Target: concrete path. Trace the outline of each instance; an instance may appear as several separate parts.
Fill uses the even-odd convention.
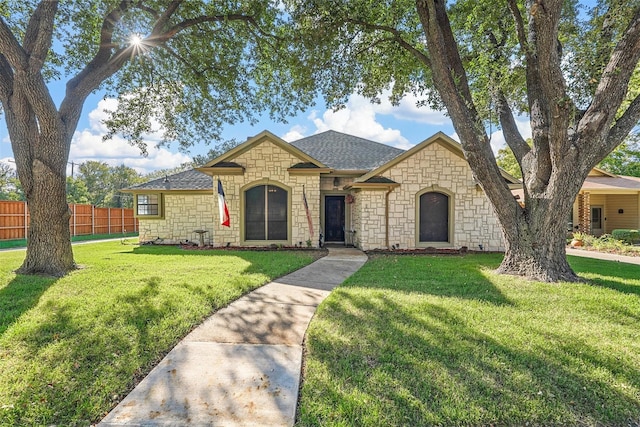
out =
[[[356,248],[329,248],[329,255],[303,268],[255,290],[215,313],[177,345],[124,400],[99,423],[100,427],[122,426],[290,426],[294,423],[300,379],[302,358],[302,343],[306,329],[317,307],[332,289],[360,268],[368,258]]]
[[[632,264],[640,265],[640,257],[630,256],[615,254],[592,251],[581,249],[571,248],[567,247],[566,251],[567,255],[577,256],[596,259],[621,262]]]

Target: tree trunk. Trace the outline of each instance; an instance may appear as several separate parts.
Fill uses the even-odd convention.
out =
[[[501,215],[501,222],[505,244],[505,256],[502,263],[498,269],[499,273],[516,275],[546,282],[568,281],[572,282],[580,280],[568,264],[566,257],[566,248],[568,233],[568,222],[573,208],[573,204],[582,183],[580,176],[564,171],[555,170],[551,182],[546,192],[540,193],[534,197],[529,196],[528,190],[525,190],[525,206],[519,209],[515,215]]]
[[[569,265],[566,258],[566,222],[562,222],[563,227],[554,227],[554,231],[545,229],[534,231],[529,228],[523,220],[523,224],[518,224],[519,233],[504,233],[506,250],[504,258],[497,272],[503,274],[515,275],[546,282],[566,281],[573,282],[580,280]]]
[[[26,259],[17,272],[23,274],[40,274],[59,277],[76,268],[73,256],[70,238],[69,222],[70,214],[69,208],[66,202],[66,180],[64,174],[60,175],[47,167],[39,160],[35,160],[33,171],[33,188],[27,199],[30,216],[30,224],[28,234]]]

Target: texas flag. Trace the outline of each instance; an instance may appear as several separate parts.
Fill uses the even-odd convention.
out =
[[[230,219],[228,207],[225,200],[225,196],[221,182],[218,178],[218,186],[217,193],[218,191],[219,211],[221,225],[225,226],[230,227]]]

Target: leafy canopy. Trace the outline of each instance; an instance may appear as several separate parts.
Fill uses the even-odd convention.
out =
[[[162,135],[161,145],[176,140],[183,150],[196,143],[218,141],[223,124],[255,120],[263,111],[279,121],[312,102],[313,97],[297,57],[290,54],[286,43],[291,36],[292,24],[276,3],[268,0],[220,1],[213,2],[196,0],[186,2],[111,0],[66,0],[60,2],[54,21],[53,42],[43,68],[43,75],[49,83],[69,79],[68,88],[78,84],[88,64],[95,59],[101,45],[101,36],[109,22],[115,22],[110,40],[112,52],[122,50],[128,57],[120,69],[104,81],[96,82],[96,90],[105,90],[106,96],[118,98],[118,107],[106,123],[110,130],[107,139],[119,132],[145,152],[144,137],[159,131]],[[24,37],[25,29],[40,1],[28,0],[19,1],[0,1],[0,14],[19,41]]]

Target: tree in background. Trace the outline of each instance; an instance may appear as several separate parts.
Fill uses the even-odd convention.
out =
[[[83,182],[89,197],[89,203],[98,206],[103,206],[106,198],[110,190],[110,175],[111,169],[107,163],[100,161],[87,161],[78,165],[76,178]]]
[[[579,280],[566,260],[565,226],[575,199],[588,173],[632,131],[640,117],[639,87],[629,83],[637,72],[640,55],[640,3],[604,0],[591,9],[575,0],[460,0],[452,1],[432,0],[372,2],[361,0],[286,0],[300,28],[298,55],[313,73],[330,104],[340,105],[355,91],[376,101],[383,91],[391,89],[391,100],[397,102],[409,91],[420,96],[423,103],[448,112],[474,176],[491,202],[502,229],[507,251],[498,272],[548,281]],[[486,131],[488,121],[496,118],[522,172],[524,192],[524,207],[515,200],[500,173]],[[532,146],[528,145],[516,127],[516,117],[521,114],[529,116],[532,133]]]
[[[9,165],[0,161],[0,194],[4,194],[8,191],[10,184],[10,179],[13,175],[13,168]]]
[[[611,152],[598,166],[599,167],[607,171],[618,175],[622,175],[640,177],[640,135],[636,134],[633,134]]]
[[[193,157],[193,162],[194,166],[201,166],[207,163],[211,160],[223,154],[241,144],[241,142],[236,139],[230,139],[220,144],[216,147],[210,149],[206,155],[197,155]]]
[[[10,137],[19,177],[30,210],[31,220],[26,257],[18,272],[61,276],[75,267],[68,226],[69,212],[66,199],[66,169],[71,141],[87,96],[100,88],[118,99],[118,107],[107,121],[111,136],[121,134],[145,151],[144,136],[151,132],[162,132],[163,142],[176,141],[184,148],[201,141],[217,141],[222,124],[255,119],[257,114],[266,111],[275,119],[280,119],[312,101],[313,94],[300,90],[309,83],[296,70],[305,70],[286,45],[289,25],[279,3],[265,0],[250,0],[239,2],[99,0],[24,0],[1,3],[0,11],[0,100]],[[66,91],[59,105],[54,104],[47,83],[66,79]]]
[[[120,192],[121,189],[127,188],[145,181],[145,179],[139,175],[135,169],[123,165],[111,167],[109,178],[110,191],[106,199],[106,205],[110,207],[129,208],[133,207],[133,202],[131,194]]]
[[[73,197],[79,197],[87,202],[80,202],[76,201],[76,203],[87,203],[101,207],[132,207],[131,195],[119,192],[121,189],[130,187],[146,180],[135,169],[122,165],[113,167],[102,161],[87,161],[78,165],[78,172],[75,178],[67,178],[68,183],[76,184],[76,187],[68,187],[68,191],[73,188],[76,192]]]
[[[90,195],[85,183],[81,178],[67,177],[67,203],[84,204],[91,204]]]
[[[15,173],[15,170],[7,163],[0,162],[0,200],[24,200],[24,195],[21,188],[20,183]]]

